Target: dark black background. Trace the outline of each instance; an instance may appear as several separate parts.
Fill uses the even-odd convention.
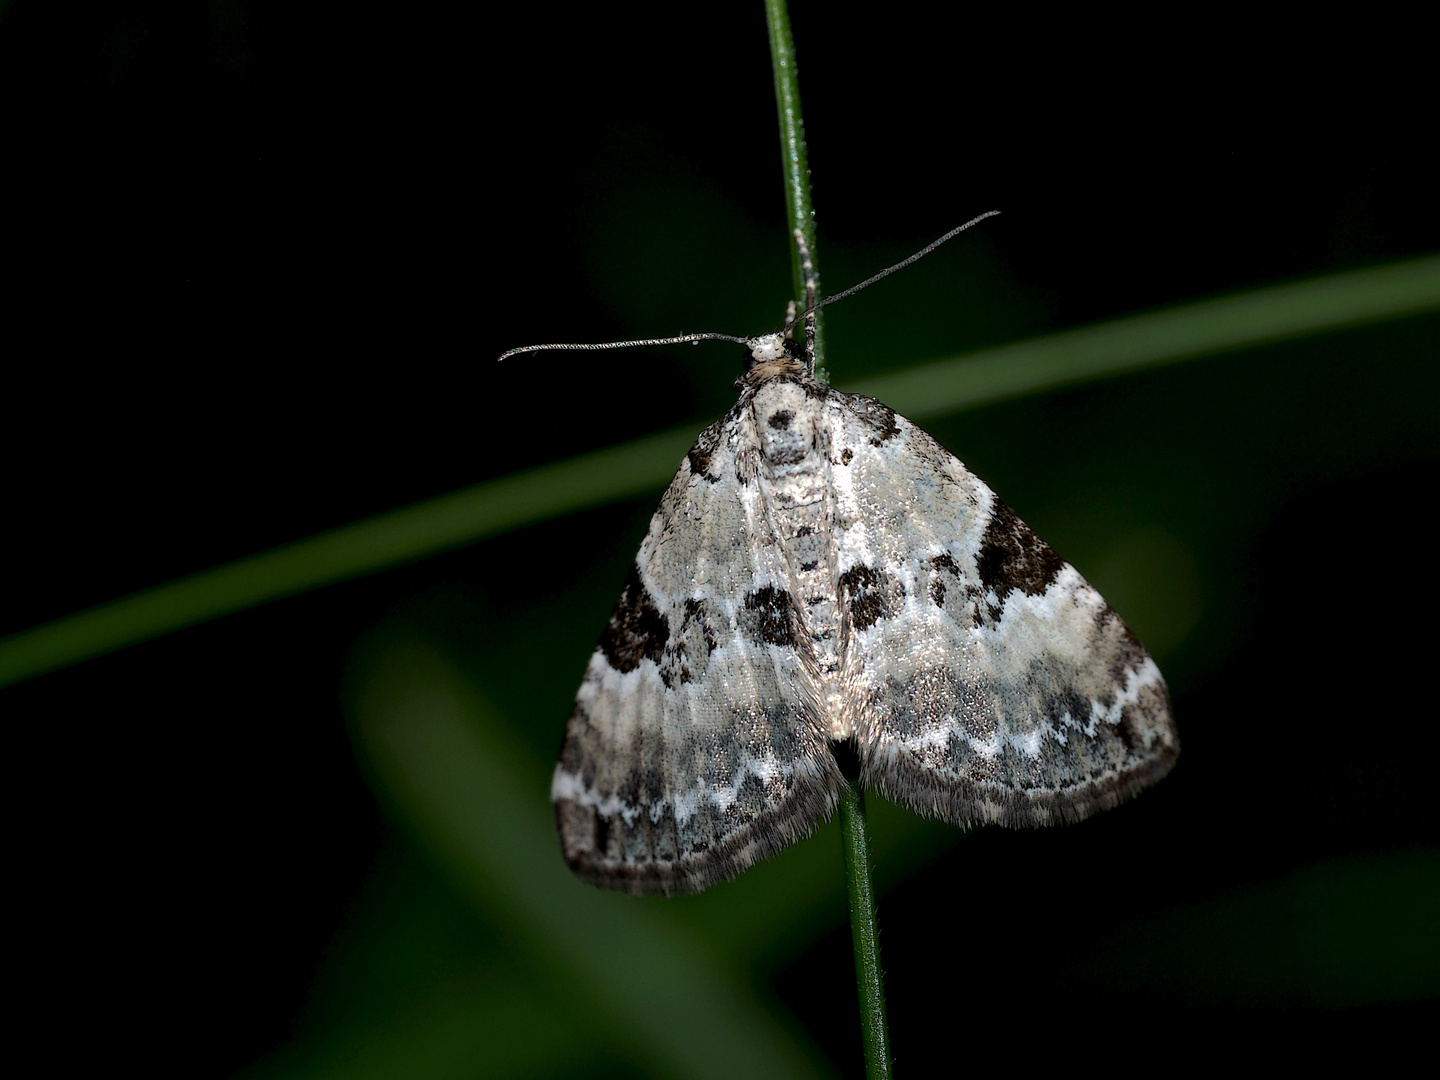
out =
[[[491,358],[515,343],[768,328],[784,305],[789,271],[771,75],[761,7],[522,9],[261,2],[50,4],[20,0],[0,9],[0,98],[6,102],[5,595],[3,634],[395,506],[724,410],[736,359],[722,348],[673,350],[640,359]],[[1430,252],[1440,246],[1426,89],[1405,26],[1260,26],[1251,15],[1162,21],[936,8],[839,17],[832,5],[793,4],[825,282],[845,286],[980,211],[1005,211],[929,277],[918,267],[863,314],[831,316],[835,380],[1156,306]],[[82,1055],[150,1061],[156,1071],[224,1076],[289,1037],[316,966],[369,873],[386,831],[349,750],[337,688],[354,638],[418,595],[478,590],[496,622],[591,575],[618,582],[640,506],[585,517],[218,621],[3,691],[11,748],[12,881],[26,957],[17,971],[40,1031],[84,1032]],[[958,451],[1014,502],[1054,454],[1134,461],[1134,447],[1193,442],[1186,466],[1222,495],[1193,518],[1226,518],[1228,484],[1245,510],[1216,575],[1233,570],[1174,677],[1187,752],[1148,825],[1077,851],[1037,837],[1011,892],[1034,899],[986,917],[1085,936],[1089,911],[1126,907],[1128,895],[1072,897],[1077,861],[1153,864],[1157,892],[1198,898],[1328,857],[1434,843],[1429,524],[1437,441],[1416,400],[1435,401],[1433,317],[1223,361],[1149,382],[982,411]],[[1329,1012],[1179,993],[1154,1001],[1112,972],[1074,983],[1046,971],[1049,946],[1018,942],[1008,963],[941,968],[934,924],[982,908],[986,875],[1017,873],[985,834],[885,899],[896,1041],[916,1076],[955,1022],[930,980],[960,979],[984,992],[969,1023],[1066,1012],[1065,986],[1111,986],[1111,1037],[1205,1049],[1208,1030],[1299,1040],[1413,1036],[1420,1013],[1413,1003]],[[776,983],[840,1067],[854,1070],[845,931],[837,929]],[[1182,819],[1212,842],[1176,851],[1165,830]],[[1394,395],[1346,390],[1376,364]],[[555,661],[554,679],[569,684],[584,651]],[[1000,1034],[1028,1062],[1021,1024]]]

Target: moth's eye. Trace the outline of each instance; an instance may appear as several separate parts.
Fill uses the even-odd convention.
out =
[[[786,355],[792,359],[803,360],[805,356],[803,345],[795,339],[791,338],[787,338],[784,342],[783,347]]]

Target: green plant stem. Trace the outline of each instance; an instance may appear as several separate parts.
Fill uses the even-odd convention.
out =
[[[855,959],[867,1080],[883,1080],[891,1076],[887,1027],[863,795],[857,785],[847,783],[840,806],[846,880]],[[806,292],[806,274],[793,238],[797,228],[807,244],[818,299],[819,293],[818,246],[810,188],[795,50],[785,0],[765,0],[780,125],[788,223],[792,234],[791,252],[796,299],[804,300]],[[824,332],[818,314],[813,345],[817,374],[824,366]]]
[[[861,1016],[867,1080],[884,1080],[891,1076],[890,1050],[879,949],[876,909],[869,858],[866,811],[863,792],[855,783],[847,783],[839,805],[846,880]]]
[[[809,171],[800,100],[796,54],[785,0],[765,0],[779,117],[788,224],[791,238],[798,227],[808,248],[818,297],[820,284],[817,231],[809,183]],[[797,301],[805,297],[805,275],[794,239],[789,245],[792,259],[792,281]],[[817,312],[814,347],[817,370],[824,367],[823,312]]]

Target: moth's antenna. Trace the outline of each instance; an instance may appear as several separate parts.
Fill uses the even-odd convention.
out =
[[[813,320],[814,311],[846,298],[917,261],[957,235],[987,218],[998,215],[1000,211],[990,211],[978,216],[950,231],[909,257],[861,282],[819,302],[813,301],[813,293],[807,297],[808,308],[786,324],[782,332],[787,332],[802,319]],[[804,257],[802,240],[802,262]]]
[[[744,345],[752,345],[751,339],[720,333],[697,333],[664,338],[641,339],[606,343],[564,344],[548,344],[525,346],[510,349],[500,355],[498,360],[502,361],[513,356],[531,352],[548,350],[565,351],[592,351],[644,346],[673,344],[711,340],[722,340]]]
[[[779,333],[786,337],[801,320],[805,321],[805,352],[807,360],[807,375],[814,376],[815,311],[846,298],[891,274],[912,264],[963,231],[985,219],[997,215],[1000,211],[989,211],[950,231],[910,257],[833,296],[817,301],[813,264],[801,232],[796,228],[795,237],[805,277],[806,310],[789,318]],[[766,338],[749,338],[720,333],[695,333],[662,338],[641,339],[604,343],[577,343],[530,345],[507,350],[498,357],[499,362],[520,354],[542,351],[592,351],[716,340],[731,342],[753,348]]]

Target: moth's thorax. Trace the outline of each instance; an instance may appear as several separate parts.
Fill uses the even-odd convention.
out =
[[[762,459],[771,467],[784,470],[802,463],[818,446],[820,408],[799,384],[789,379],[771,379],[762,384],[753,396],[752,406]]]

